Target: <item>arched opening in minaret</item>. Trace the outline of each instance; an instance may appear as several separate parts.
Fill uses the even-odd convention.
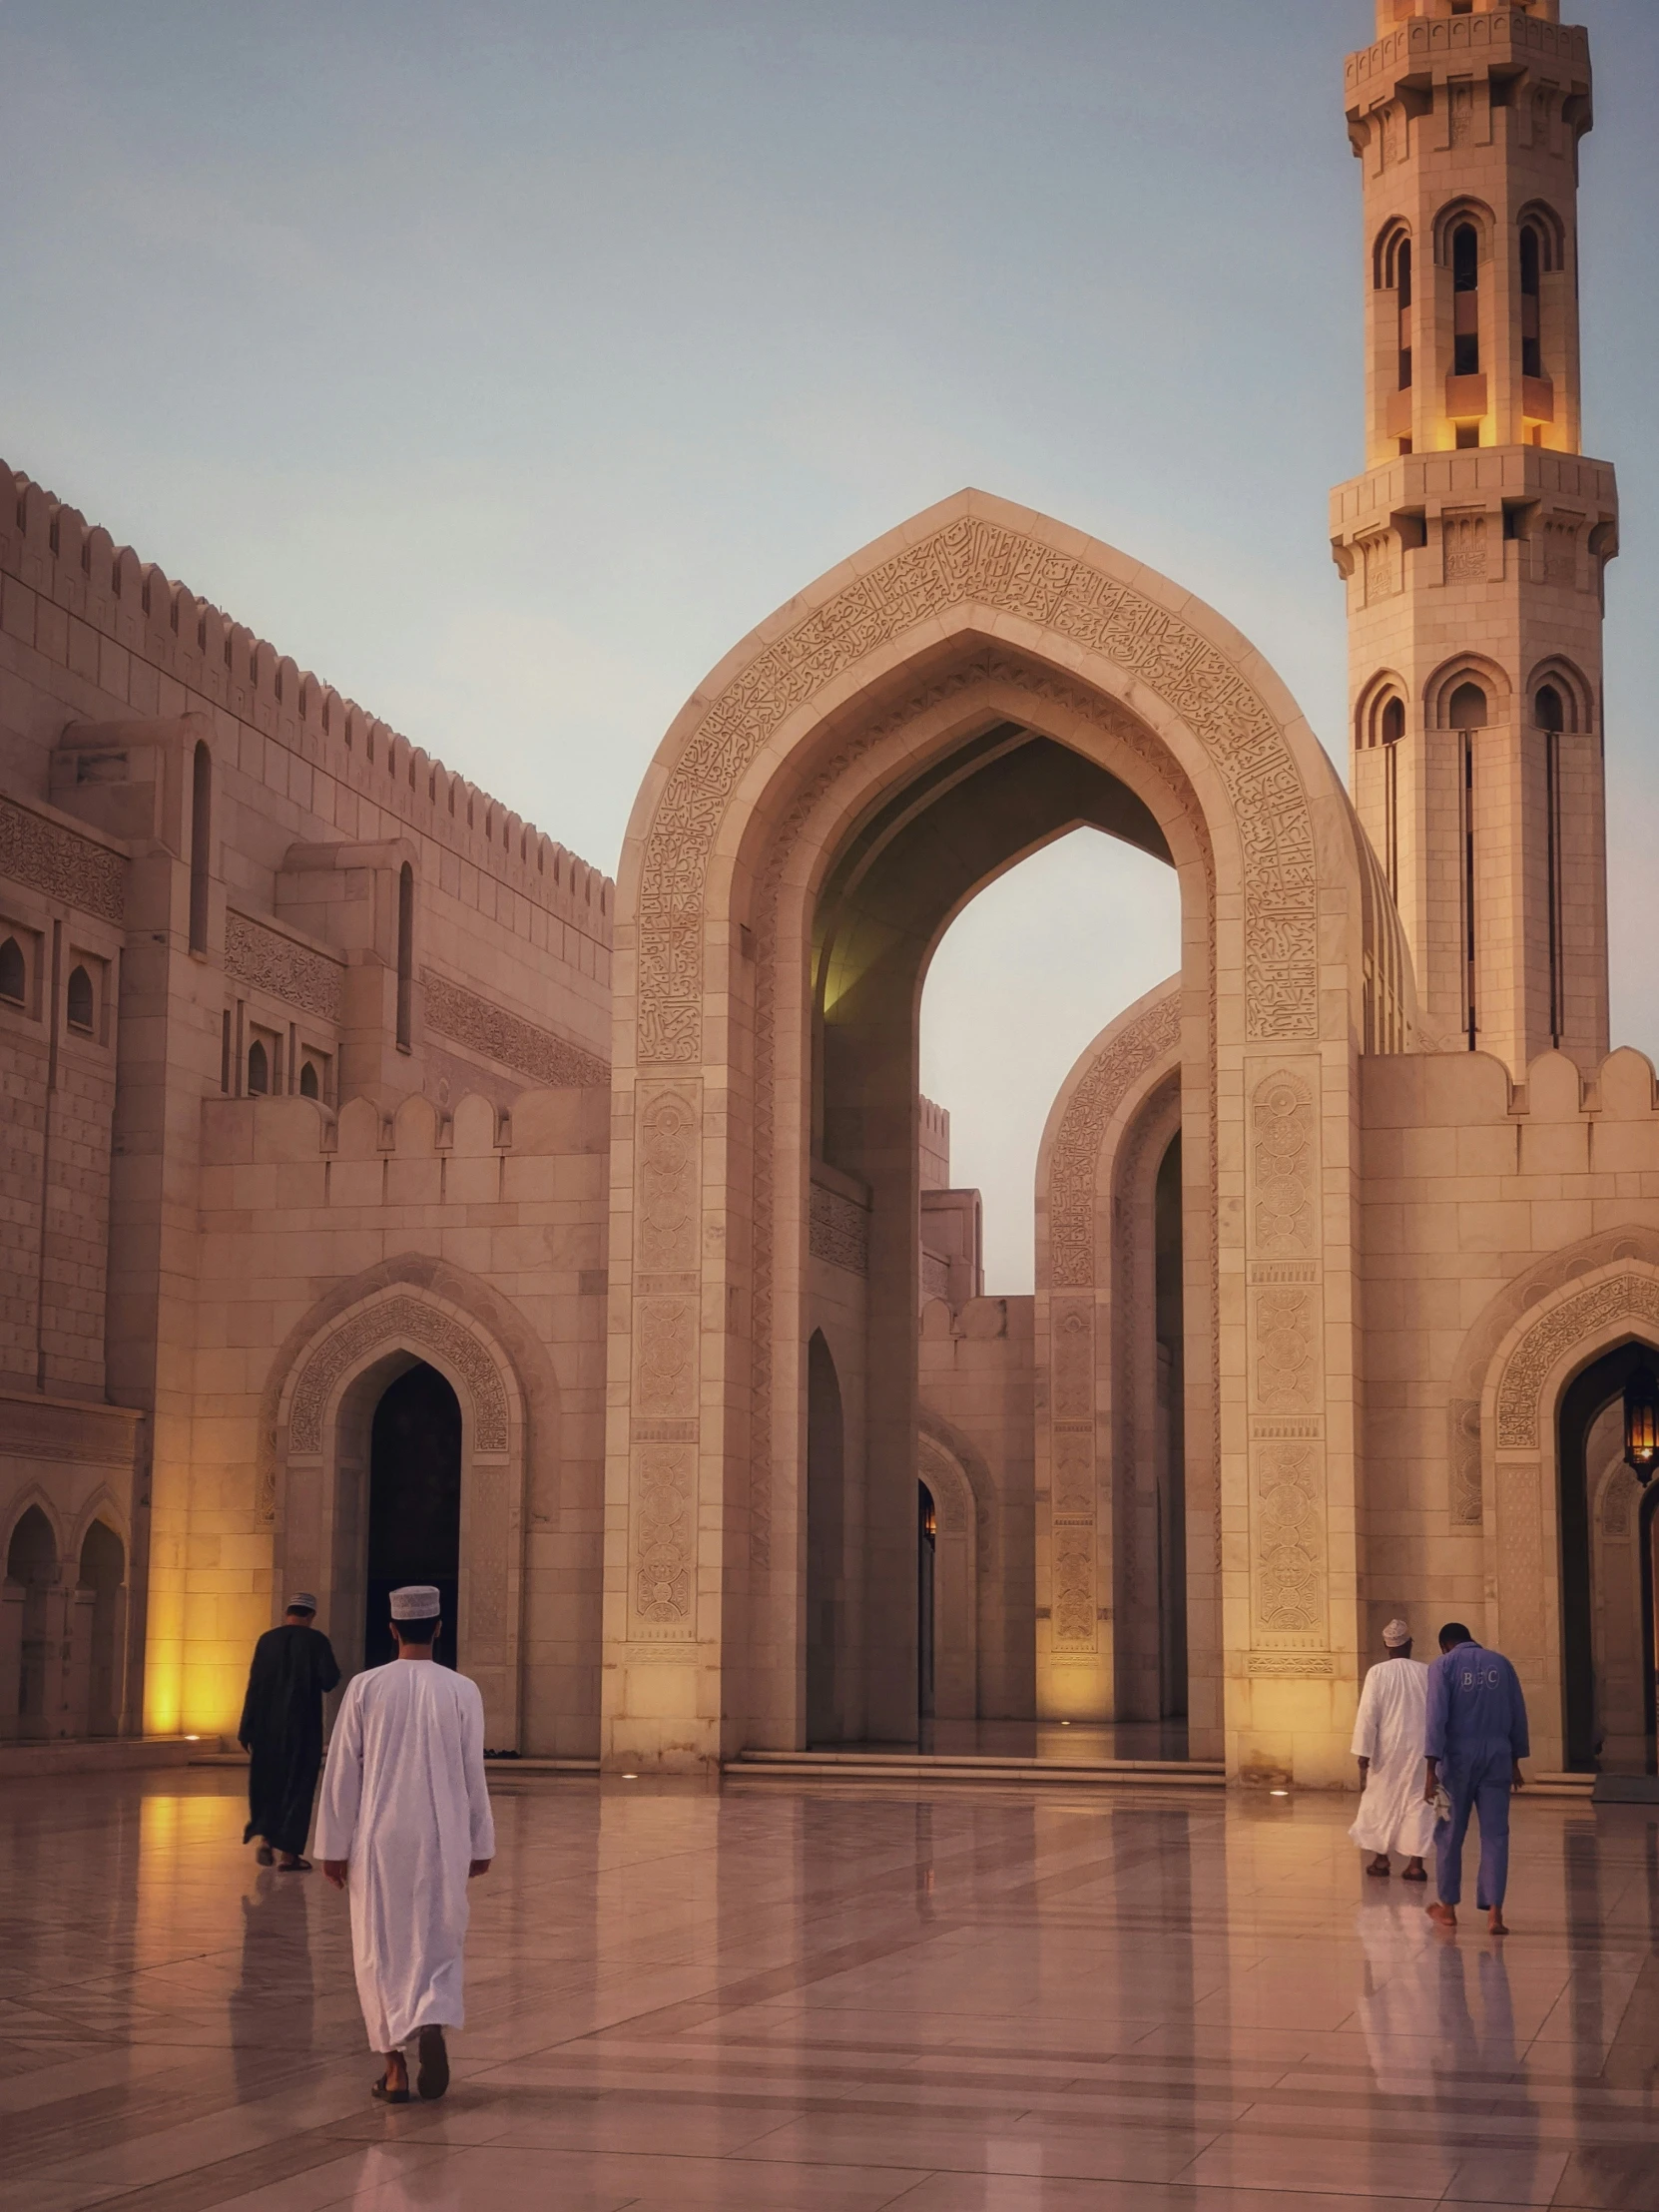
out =
[[[1540,379],[1543,374],[1540,313],[1542,250],[1539,234],[1534,226],[1528,224],[1521,227],[1520,242],[1521,346],[1523,375]]]

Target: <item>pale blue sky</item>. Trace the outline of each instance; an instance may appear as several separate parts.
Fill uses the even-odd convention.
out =
[[[641,770],[684,696],[752,623],[850,550],[965,482],[1035,505],[1123,547],[1208,598],[1266,652],[1339,756],[1345,712],[1343,596],[1327,551],[1326,492],[1360,465],[1360,186],[1341,120],[1342,55],[1371,34],[1372,0],[467,0],[469,4],[0,0],[0,141],[8,151],[0,257],[0,453],[593,860],[610,869]],[[987,1190],[993,1288],[1029,1285],[1030,1168],[1047,1102],[1081,1044],[1175,960],[1169,877],[1091,836],[1027,864],[967,910],[940,953],[924,1007],[928,1083],[955,1113],[958,1176]],[[1653,423],[1659,9],[1654,0],[1580,0],[1600,72],[1583,201],[1587,444],[1621,469],[1625,554],[1610,574],[1608,664],[1617,1035],[1659,1048],[1652,872],[1659,432]]]

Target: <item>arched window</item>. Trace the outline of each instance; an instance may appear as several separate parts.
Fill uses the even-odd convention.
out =
[[[22,949],[15,936],[8,935],[0,945],[0,998],[18,1005],[25,1004],[27,995],[27,967]]]
[[[1454,325],[1452,374],[1459,376],[1480,374],[1479,311],[1479,239],[1473,223],[1458,223],[1451,236]]]
[[[1403,738],[1405,729],[1405,713],[1403,701],[1396,697],[1391,697],[1384,703],[1381,719],[1380,732],[1382,743],[1386,746],[1397,744]]]
[[[1567,724],[1563,694],[1552,684],[1541,685],[1534,698],[1534,720],[1544,735],[1544,757],[1547,923],[1548,928],[1550,1028],[1551,1044],[1558,1047],[1562,1039],[1564,994],[1562,868],[1561,736]]]
[[[1411,388],[1413,377],[1413,363],[1410,318],[1412,299],[1412,248],[1409,239],[1400,241],[1395,256],[1397,303],[1399,313],[1398,336],[1398,389],[1405,390]]]
[[[299,1081],[299,1090],[301,1096],[315,1100],[320,1097],[320,1087],[318,1073],[315,1063],[308,1060],[302,1065]]]
[[[1488,725],[1489,705],[1485,691],[1475,682],[1463,682],[1452,693],[1447,708],[1447,725],[1454,731],[1469,731],[1482,729]]]
[[[269,1094],[271,1078],[269,1058],[263,1041],[256,1038],[248,1051],[247,1086],[249,1096],[260,1096]]]
[[[212,793],[212,757],[206,742],[198,742],[194,752],[190,873],[189,947],[194,952],[206,952],[208,941]]]
[[[91,977],[84,965],[78,964],[71,971],[68,981],[66,997],[66,1016],[69,1027],[83,1034],[92,1035],[95,1024],[95,995]]]
[[[396,1044],[398,1049],[405,1052],[411,1049],[413,878],[411,865],[406,862],[400,867],[398,889],[397,948]]]

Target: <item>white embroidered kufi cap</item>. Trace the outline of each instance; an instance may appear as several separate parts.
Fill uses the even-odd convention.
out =
[[[306,1592],[295,1592],[286,1602],[286,1609],[290,1611],[308,1611],[314,1613],[317,1609],[317,1601],[314,1594]]]
[[[393,1590],[390,1595],[390,1615],[393,1620],[425,1620],[437,1618],[440,1613],[440,1596],[436,1587],[428,1585],[412,1585]]]
[[[1404,1645],[1412,1640],[1411,1630],[1405,1621],[1397,1618],[1386,1625],[1382,1632],[1382,1640],[1385,1647],[1394,1648]]]

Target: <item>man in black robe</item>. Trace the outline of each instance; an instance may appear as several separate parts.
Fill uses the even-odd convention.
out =
[[[299,1592],[288,1603],[282,1624],[264,1633],[256,1646],[238,1739],[250,1753],[250,1818],[243,1840],[261,1839],[257,1860],[268,1867],[278,1853],[278,1871],[311,1871],[303,1855],[322,1756],[322,1698],[341,1678],[328,1638],[314,1627],[315,1597]]]

